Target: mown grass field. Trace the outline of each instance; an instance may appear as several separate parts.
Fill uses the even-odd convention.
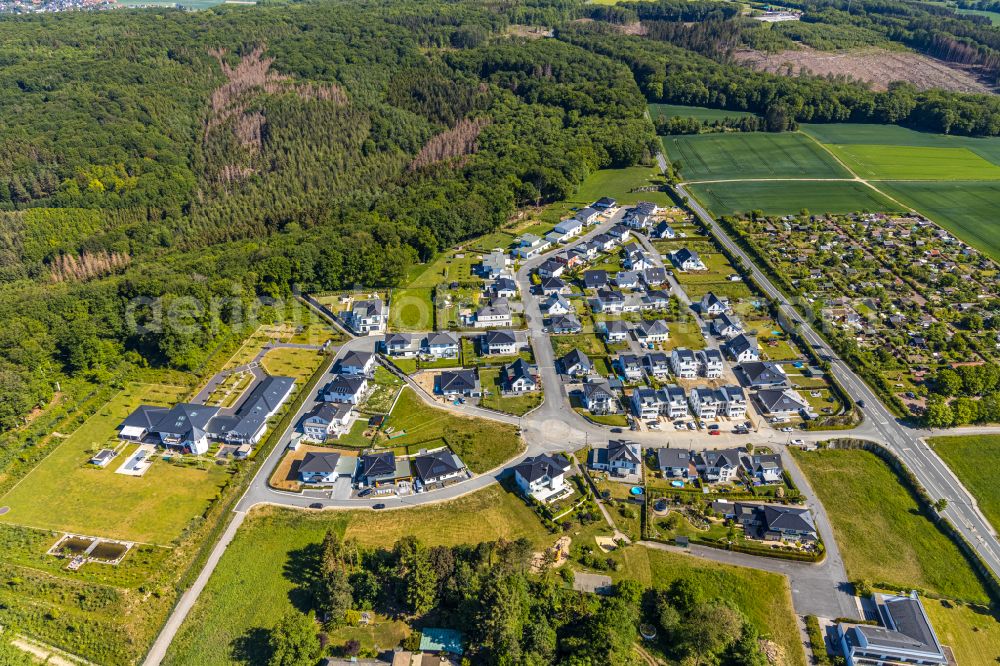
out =
[[[931,438],[927,441],[958,477],[967,490],[975,497],[982,512],[995,529],[1000,529],[1000,486],[997,482],[996,471],[997,462],[1000,458],[1000,435],[981,435],[977,436],[958,436]]]
[[[946,597],[988,604],[988,596],[966,560],[953,542],[921,513],[915,500],[901,485],[896,474],[880,459],[873,454],[862,450],[828,450],[806,453],[793,449],[795,457],[829,514],[849,577],[853,580],[862,579],[904,589],[913,588],[927,590]]]
[[[394,428],[396,432],[406,432],[404,436],[392,438],[391,446],[402,446],[443,439],[473,472],[483,473],[514,457],[522,449],[522,443],[516,427],[498,422],[455,415],[445,410],[432,407],[423,402],[411,388],[406,387],[386,421],[386,425]]]
[[[0,518],[2,522],[157,544],[168,544],[180,535],[190,520],[201,514],[215,497],[227,474],[226,468],[212,465],[206,470],[179,467],[157,459],[141,478],[114,473],[135,446],[131,446],[102,470],[87,464],[92,453],[116,441],[116,425],[140,404],[170,405],[185,397],[188,388],[148,384],[130,386],[118,394],[72,434],[0,500],[0,506],[8,506],[11,510]]]
[[[813,213],[845,213],[859,211],[888,212],[901,208],[862,183],[847,181],[791,181],[771,182],[749,181],[694,185],[687,186],[688,190],[715,215],[735,215],[757,210],[773,215],[796,214],[805,208]]]
[[[298,584],[302,560],[321,542],[326,530],[334,530],[367,546],[390,548],[399,537],[412,534],[428,545],[473,544],[502,537],[510,539],[526,537],[540,548],[556,540],[542,526],[532,511],[518,498],[495,486],[447,503],[396,511],[308,512],[274,508],[256,509],[241,527],[170,648],[163,665],[223,666],[238,662],[258,663],[267,631],[291,608],[305,609],[306,597]]]
[[[879,182],[878,187],[889,195],[911,206],[957,236],[995,259],[1000,261],[1000,227],[996,215],[997,202],[1000,202],[1000,182],[950,181],[935,182]]]
[[[784,576],[763,571],[726,565],[698,559],[692,556],[631,546],[622,552],[624,569],[616,578],[632,578],[647,586],[665,587],[679,577],[691,577],[696,580],[707,598],[717,597],[732,601],[761,632],[783,647],[786,655],[785,664],[806,664],[805,655],[797,628],[788,581]]]
[[[684,181],[767,178],[850,178],[849,174],[821,147],[801,133],[725,133],[660,137],[670,160],[681,164],[680,171]]]
[[[969,137],[921,132],[894,125],[862,124],[806,124],[801,126],[801,131],[815,138],[822,143],[830,145],[868,145],[949,148],[967,148],[987,160],[995,164],[1000,164],[1000,137]]]
[[[677,116],[687,118],[693,118],[708,122],[730,118],[753,116],[753,113],[744,111],[731,111],[702,107],[665,104],[649,104],[649,114],[654,120],[661,115],[668,118]]]
[[[323,355],[317,350],[283,347],[270,350],[262,359],[261,364],[266,371],[272,375],[293,377],[296,381],[297,385],[301,386],[313,373],[323,360]]]
[[[425,331],[434,329],[434,315],[433,288],[420,287],[422,288],[408,288],[394,290],[390,304],[389,327],[391,331]]]
[[[952,648],[958,664],[965,666],[995,666],[1000,650],[1000,617],[981,606],[972,607],[923,597],[922,602],[937,635],[941,643]]]
[[[955,180],[1000,180],[1000,167],[965,147],[925,147],[869,144],[830,144],[829,148],[853,171],[862,178],[882,180],[923,180],[932,181]]]

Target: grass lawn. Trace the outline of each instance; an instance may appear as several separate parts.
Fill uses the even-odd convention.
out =
[[[756,115],[750,112],[742,111],[732,111],[702,107],[665,104],[648,104],[650,117],[655,120],[661,115],[668,118],[672,117],[695,118],[699,120],[708,122],[730,118],[746,117]]]
[[[732,601],[763,635],[769,637],[784,648],[786,656],[785,664],[805,664],[805,655],[796,624],[788,582],[784,576],[757,570],[726,565],[698,559],[692,556],[642,547],[629,547],[622,551],[624,570],[613,578],[631,578],[647,586],[666,587],[674,580],[681,577],[691,577],[698,583],[707,598],[717,597]]]
[[[814,213],[845,213],[861,211],[889,212],[898,210],[899,206],[881,196],[870,188],[856,182],[842,181],[823,182],[786,181],[782,182],[735,182],[689,186],[688,190],[716,215],[735,215],[758,209],[769,215],[796,214],[804,208]]]
[[[879,182],[878,187],[890,195],[909,205],[975,247],[991,256],[996,260],[1000,260],[1000,236],[996,232],[996,204],[1000,199],[1000,182],[952,181],[937,182]]]
[[[930,438],[928,442],[960,479],[962,483],[973,495],[983,513],[995,529],[1000,529],[1000,486],[996,479],[996,465],[1000,455],[1000,435],[983,435],[981,436],[959,436]]]
[[[984,607],[972,607],[924,597],[922,601],[930,620],[941,643],[952,648],[958,663],[964,666],[995,666],[997,662],[996,655],[1000,655],[1000,618]]]
[[[724,133],[662,137],[662,142],[672,162],[680,162],[680,173],[685,181],[763,178],[846,178],[850,176],[832,157],[811,139],[799,133],[761,133]]]
[[[159,544],[168,544],[180,535],[188,523],[206,509],[225,480],[226,468],[212,465],[206,470],[179,467],[157,459],[142,478],[114,473],[126,458],[120,455],[107,468],[99,469],[88,464],[91,453],[116,440],[116,425],[141,403],[169,405],[184,397],[189,389],[159,385],[131,385],[118,394],[70,436],[0,500],[0,506],[8,506],[12,509],[0,518],[2,522]]]
[[[553,347],[553,351],[557,359],[562,357],[574,349],[578,349],[592,358],[606,355],[606,350],[604,344],[595,334],[577,334],[575,335],[556,335],[550,336],[550,340]]]
[[[634,192],[630,190],[650,186],[661,186],[664,182],[662,174],[656,166],[635,166],[621,169],[610,169],[600,170],[590,175],[580,186],[579,190],[567,200],[549,205],[540,214],[541,221],[550,227],[571,214],[573,208],[584,208],[603,196],[615,198],[619,204],[633,204],[639,201],[649,201],[664,207],[671,207],[674,203],[664,191],[651,191]]]
[[[323,360],[323,355],[315,350],[296,348],[279,347],[271,350],[264,356],[261,362],[262,367],[271,375],[289,376],[294,378],[299,386],[312,375]]]
[[[433,288],[423,287],[417,288],[397,289],[393,291],[391,300],[388,326],[391,331],[425,331],[434,329],[434,315]]]
[[[489,409],[520,416],[541,404],[543,397],[542,391],[518,395],[506,396],[501,394],[501,390],[498,380],[500,372],[499,368],[493,369],[484,369],[480,371],[480,379],[482,388],[491,392],[491,395],[483,397],[480,402],[481,406]]]
[[[266,633],[283,614],[295,607],[303,608],[306,599],[297,582],[298,565],[320,543],[326,530],[332,529],[367,546],[391,547],[400,536],[413,534],[429,545],[473,544],[502,537],[510,539],[526,537],[539,546],[549,545],[556,539],[543,528],[535,515],[520,499],[495,486],[450,502],[411,509],[379,512],[307,512],[269,507],[256,510],[250,515],[227,550],[168,652],[164,665],[198,664],[202,666],[227,665],[237,661],[259,662]],[[236,658],[242,648],[249,658]]]
[[[403,385],[403,381],[381,366],[376,366],[372,390],[361,406],[359,410],[367,413],[382,414],[388,413],[397,394]]]
[[[889,180],[1000,180],[1000,167],[965,147],[928,147],[858,144],[828,146],[849,168],[862,178]]]
[[[423,402],[410,387],[406,387],[391,414],[386,418],[386,425],[394,427],[396,432],[405,432],[405,435],[391,440],[393,446],[416,444],[442,438],[473,472],[483,473],[514,457],[524,447],[516,427],[488,420],[459,416],[445,410],[432,407]]]
[[[989,602],[986,593],[959,549],[921,513],[915,500],[901,485],[896,474],[874,454],[859,450],[828,450],[806,453],[793,448],[793,454],[828,512],[850,578],[888,584],[894,587],[926,589],[943,596],[982,603]]]

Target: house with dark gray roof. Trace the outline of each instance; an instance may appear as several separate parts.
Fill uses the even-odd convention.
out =
[[[745,512],[741,513],[745,535],[750,538],[773,541],[817,541],[817,531],[812,515],[808,509],[798,508],[782,505],[762,504],[764,505],[744,505],[751,510],[749,514]]]
[[[603,270],[588,270],[584,272],[583,277],[584,288],[589,289],[600,289],[605,288],[608,284],[609,280],[607,271]]]
[[[756,479],[761,483],[768,484],[777,483],[781,481],[783,477],[783,466],[779,454],[744,454],[741,459],[742,464],[748,475]]]
[[[756,339],[745,334],[741,334],[727,341],[724,345],[727,354],[735,361],[739,363],[755,362],[760,360],[760,354],[758,345]]]
[[[839,622],[836,626],[836,633],[842,653],[846,659],[848,666],[866,666],[872,664],[895,664],[945,665],[951,663],[915,591],[908,595],[895,595],[876,593],[873,598],[878,614],[879,626]]]
[[[346,403],[320,403],[304,416],[301,424],[301,428],[305,436],[311,439],[322,442],[344,430],[350,422],[353,411],[353,405]]]
[[[483,334],[480,338],[480,346],[481,352],[485,355],[511,355],[517,353],[517,342],[515,334],[511,329],[499,329]]]
[[[326,385],[321,393],[323,401],[356,404],[360,403],[366,394],[368,387],[368,379],[360,375],[337,375]]]
[[[405,459],[397,459],[392,451],[365,454],[360,457],[358,472],[358,483],[364,487],[376,487],[395,484],[400,481],[410,480],[412,476],[410,462]]]
[[[500,385],[503,392],[515,394],[538,391],[540,387],[537,379],[531,367],[523,358],[518,358],[513,362],[502,367],[499,376]]]
[[[596,326],[602,333],[605,339],[609,343],[617,343],[627,340],[629,331],[628,325],[624,321],[618,320],[607,320],[602,322],[598,322]]]
[[[434,387],[435,393],[450,398],[457,396],[472,397],[479,396],[481,392],[479,379],[476,369],[456,369],[443,371],[435,377]]]
[[[738,477],[742,466],[741,457],[743,449],[706,450],[694,455],[695,467],[705,480],[711,482],[726,483]]]
[[[558,360],[562,373],[573,376],[583,376],[590,375],[593,371],[593,366],[588,356],[578,349],[573,349]]]
[[[388,311],[383,301],[379,298],[355,301],[350,309],[343,313],[342,318],[347,326],[357,333],[366,335],[384,332],[388,321]]]
[[[548,328],[550,333],[557,334],[574,334],[582,332],[582,325],[579,320],[573,313],[568,314],[552,316],[549,321]]]
[[[213,418],[209,424],[209,436],[228,443],[256,445],[266,431],[267,420],[275,414],[290,396],[294,385],[294,378],[279,376],[268,376],[256,385],[252,391],[232,414],[221,414]]]
[[[670,254],[670,259],[678,269],[686,271],[699,270],[707,270],[707,268],[696,251],[691,250],[687,248],[682,248]]]
[[[375,358],[373,353],[362,351],[348,351],[338,362],[337,369],[342,374],[357,374],[368,375],[373,372],[375,364]]]
[[[458,358],[460,347],[460,342],[458,336],[453,333],[444,331],[429,333],[424,341],[425,350],[429,355],[439,359],[448,358]]]
[[[565,483],[565,475],[571,468],[570,462],[561,454],[528,457],[514,468],[514,478],[516,483],[523,492],[541,502],[548,502],[572,493],[572,488]]]
[[[415,357],[420,353],[422,346],[422,338],[420,335],[408,333],[389,333],[384,336],[382,343],[382,348],[386,355],[395,358],[411,358]]]
[[[593,414],[598,415],[603,415],[617,413],[619,410],[617,399],[606,379],[593,379],[584,383],[582,390],[582,405]]]
[[[733,338],[745,332],[742,324],[736,316],[723,312],[717,318],[713,319],[710,325],[712,331],[716,336],[728,338]]]
[[[788,378],[782,367],[778,364],[771,362],[758,362],[742,363],[736,367],[737,374],[746,386],[753,388],[774,388],[787,386]]]
[[[642,450],[639,444],[631,441],[623,440],[610,440],[606,448],[592,448],[588,455],[588,466],[592,469],[600,471],[606,471],[615,476],[623,476],[636,475],[641,472],[642,458]]]
[[[656,461],[657,467],[666,478],[690,479],[697,476],[697,471],[693,463],[691,452],[685,449],[669,448],[660,448],[656,450]]]
[[[342,454],[335,452],[308,452],[300,463],[298,469],[299,480],[307,484],[323,484],[334,483],[339,477],[338,467]]]
[[[662,319],[654,320],[643,320],[637,323],[633,329],[636,339],[641,343],[645,344],[666,342],[669,338],[669,329],[667,323]]]
[[[421,454],[414,457],[411,462],[411,466],[420,482],[422,489],[432,485],[439,484],[451,479],[462,477],[466,475],[466,467],[456,454],[446,448],[435,451]]]
[[[724,314],[729,308],[729,303],[727,299],[721,299],[712,292],[707,292],[702,298],[699,305],[699,311],[704,316],[716,316]]]
[[[810,404],[793,389],[766,389],[756,392],[754,398],[762,414],[766,416],[782,416],[786,417],[797,415],[801,412],[810,412]]]
[[[541,285],[542,293],[547,296],[558,295],[567,295],[571,293],[571,290],[568,284],[560,278],[556,277],[553,277],[542,280]]]
[[[128,416],[119,426],[119,438],[140,442],[148,436],[154,436],[163,447],[190,451],[196,454],[207,453],[210,433],[210,422],[219,412],[218,408],[186,403],[179,403],[170,408],[145,405],[141,405]]]

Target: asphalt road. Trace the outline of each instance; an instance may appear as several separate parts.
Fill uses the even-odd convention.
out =
[[[975,549],[983,560],[995,574],[1000,575],[1000,544],[993,529],[981,513],[973,498],[943,461],[921,439],[925,431],[910,428],[897,420],[859,376],[839,358],[808,322],[799,314],[781,291],[777,289],[753,261],[716,221],[685,189],[682,184],[676,188],[680,195],[686,197],[690,206],[721,243],[731,252],[739,257],[769,298],[777,302],[783,315],[798,324],[803,338],[822,356],[831,358],[831,372],[844,389],[856,400],[863,400],[867,406],[863,409],[866,419],[860,427],[844,435],[870,438],[884,444],[897,455],[934,499],[948,499],[948,505],[943,514]],[[660,167],[665,169],[665,162],[660,154]]]

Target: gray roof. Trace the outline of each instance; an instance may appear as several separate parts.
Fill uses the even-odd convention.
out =
[[[555,289],[561,290],[567,286],[565,281],[558,277],[549,277],[551,278],[544,279],[541,284],[542,288],[546,290]]]
[[[782,390],[778,389],[759,390],[756,395],[757,399],[766,412],[784,412],[797,411],[801,409],[809,409],[809,404],[794,391],[789,389]]]
[[[457,345],[459,341],[458,336],[450,332],[444,331],[439,332],[432,332],[427,335],[427,342],[428,346],[446,346]]]
[[[551,317],[549,326],[553,329],[563,330],[567,330],[571,329],[576,330],[581,329],[582,325],[575,315],[571,313],[564,315],[555,315]]]
[[[418,477],[426,483],[459,471],[465,467],[459,458],[446,448],[436,451],[416,456],[413,460],[413,466]]]
[[[294,378],[282,376],[269,376],[257,385],[232,416],[218,416],[209,423],[210,432],[244,438],[250,437],[257,433],[266,421],[289,395],[294,385]]]
[[[531,368],[523,358],[519,358],[513,362],[503,367],[500,374],[502,382],[504,386],[509,386],[519,379],[525,379],[533,384],[537,382],[532,373]]]
[[[787,380],[787,376],[781,369],[779,365],[771,362],[748,362],[738,365],[739,369],[746,379],[750,386],[758,386],[780,384],[784,384]]]
[[[328,474],[336,471],[337,465],[341,457],[341,453],[329,452],[309,452],[305,456],[299,466],[299,473],[321,473]]]
[[[359,391],[366,380],[362,377],[355,375],[348,375],[340,374],[327,384],[323,393],[338,393],[346,395],[354,395]]]
[[[197,440],[210,432],[210,422],[219,412],[218,408],[186,403],[179,403],[170,408],[143,405],[131,413],[122,423],[121,427],[141,427],[150,432],[178,434],[186,439]]]
[[[369,352],[359,351],[348,351],[339,362],[340,367],[354,366],[357,367],[364,367],[372,358],[373,354]]]
[[[610,332],[627,333],[629,329],[626,323],[621,320],[608,320],[603,322],[605,329]]]
[[[459,392],[476,389],[479,384],[478,377],[475,369],[459,369],[442,371],[438,377],[438,387],[442,392],[455,391]]]
[[[636,324],[635,328],[636,332],[640,337],[652,335],[660,335],[669,334],[669,329],[665,321],[661,319],[655,320],[643,320]]]
[[[748,350],[756,350],[757,346],[756,339],[750,337],[745,334],[741,334],[726,343],[727,347],[734,356]]]
[[[394,453],[390,451],[371,454],[362,455],[360,459],[361,465],[361,471],[360,476],[364,478],[389,476],[395,474],[396,469]]]
[[[573,349],[565,355],[559,360],[564,369],[568,369],[573,367],[576,365],[580,365],[588,370],[592,367],[592,363],[587,355],[578,349]]]
[[[560,455],[539,455],[541,456],[529,457],[515,467],[516,472],[530,483],[546,476],[551,478],[567,471],[570,467],[570,462]]]
[[[723,361],[723,357],[721,353],[718,349],[708,348],[703,350],[699,350],[697,354],[702,360],[703,362],[722,363]]]
[[[762,508],[765,522],[768,528],[773,531],[785,531],[790,530],[800,532],[811,532],[815,533],[816,529],[813,519],[809,510],[775,505],[764,505]]]
[[[483,338],[486,345],[501,344],[509,344],[517,342],[514,332],[509,329],[497,329],[483,334]]]
[[[914,596],[893,596],[879,594],[877,598],[879,611],[883,622],[886,626],[882,627],[859,625],[851,628],[864,635],[870,648],[881,649],[891,654],[894,650],[912,650],[936,654],[943,658],[943,651],[919,599]]]
[[[608,275],[606,270],[588,270],[584,272],[583,278],[585,287],[590,288],[596,288],[606,285],[608,281]]]
[[[657,463],[660,468],[666,468],[687,467],[691,462],[691,455],[689,451],[681,449],[669,448],[660,448],[656,450]]]
[[[610,440],[608,446],[608,461],[623,460],[636,464],[641,463],[641,453],[637,453],[637,450],[641,452],[641,447],[635,442],[624,440]]]
[[[721,467],[726,466],[735,467],[741,464],[740,458],[741,454],[741,449],[725,449],[721,450],[705,450],[699,454],[704,463],[709,467]]]
[[[673,253],[672,258],[679,266],[689,260],[699,261],[700,258],[697,252],[685,247]]]
[[[599,398],[603,399],[606,398],[614,399],[614,395],[607,381],[600,380],[596,381],[586,382],[583,386],[583,393],[588,399]]]

